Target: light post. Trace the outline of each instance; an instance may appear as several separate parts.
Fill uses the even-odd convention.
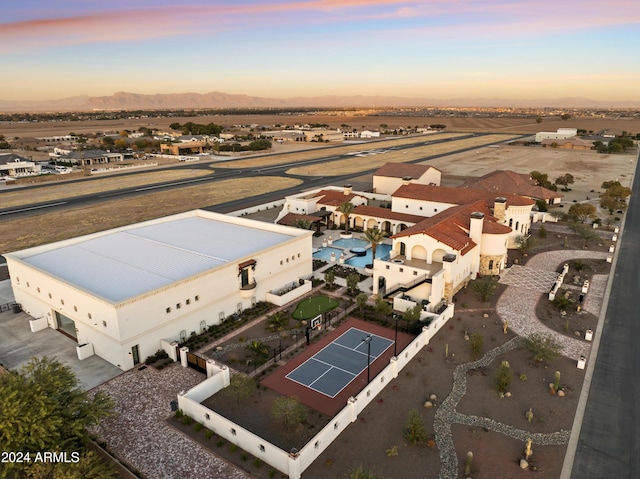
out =
[[[369,384],[370,380],[370,346],[372,339],[372,335],[369,335],[361,341],[367,344],[367,384]]]
[[[397,316],[393,319],[395,319],[395,331],[394,350],[394,356],[397,357],[397,349],[398,329],[398,323],[399,317]]]

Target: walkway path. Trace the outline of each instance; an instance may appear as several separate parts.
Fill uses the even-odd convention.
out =
[[[552,433],[534,433],[516,428],[510,425],[498,422],[490,418],[461,414],[455,410],[459,402],[466,393],[466,375],[469,370],[489,365],[498,356],[519,346],[522,340],[520,337],[516,337],[490,351],[478,360],[461,364],[456,367],[453,374],[453,384],[451,393],[443,402],[436,412],[434,420],[434,430],[440,455],[441,463],[440,479],[454,479],[458,477],[458,462],[451,430],[451,424],[461,424],[482,427],[492,431],[500,433],[523,442],[530,438],[534,444],[543,445],[554,445],[565,444],[569,441],[570,431],[562,430]]]
[[[534,333],[552,334],[563,347],[563,354],[576,360],[581,356],[588,356],[590,344],[581,340],[569,337],[551,330],[538,320],[535,314],[536,304],[540,300],[541,294],[549,292],[558,273],[556,272],[560,265],[576,259],[606,259],[608,253],[602,252],[579,250],[558,250],[538,254],[531,258],[525,267],[514,265],[501,277],[500,282],[509,285],[497,301],[496,310],[501,319],[507,322],[510,329],[520,336],[527,336]],[[606,275],[595,275],[595,287],[591,287],[587,295],[585,306],[589,312],[598,313],[593,310],[599,309],[606,284]]]
[[[559,445],[568,443],[571,430],[562,430],[552,433],[533,433],[484,417],[462,414],[456,411],[457,405],[466,393],[466,378],[468,371],[480,367],[487,366],[502,354],[518,347],[522,341],[522,337],[535,332],[554,335],[563,346],[563,353],[570,358],[588,354],[590,344],[558,333],[544,326],[535,315],[536,305],[543,293],[547,293],[558,275],[556,271],[560,265],[575,259],[606,259],[607,253],[578,250],[561,250],[538,254],[529,260],[526,266],[512,266],[499,282],[509,285],[498,300],[496,310],[501,319],[508,322],[509,326],[518,336],[488,352],[478,360],[461,364],[456,367],[453,374],[453,384],[451,392],[435,413],[434,430],[441,460],[440,479],[454,479],[458,477],[459,462],[457,457],[451,429],[452,424],[461,424],[486,428],[523,442],[530,438],[536,445]],[[598,314],[608,275],[594,275],[584,306],[588,311]]]

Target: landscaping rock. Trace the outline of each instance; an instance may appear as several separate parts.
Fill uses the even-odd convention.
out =
[[[427,408],[431,408],[433,407],[433,403],[431,401],[427,401],[424,403],[424,407]]]
[[[563,397],[565,396],[565,392],[563,390],[559,390],[557,393],[557,394],[559,397]]]
[[[519,464],[521,469],[526,470],[524,469],[528,469],[529,465],[528,461],[524,460],[526,459],[521,459]]]
[[[429,398],[431,401],[435,401],[437,400],[437,396],[435,394],[431,394],[429,397]]]

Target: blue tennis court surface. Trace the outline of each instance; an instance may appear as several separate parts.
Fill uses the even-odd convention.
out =
[[[329,397],[333,398],[362,372],[367,368],[368,356],[368,350],[370,346],[370,364],[393,344],[392,340],[355,328],[350,328],[341,335],[287,375],[286,378],[308,387]],[[371,340],[369,345],[364,341],[371,335]]]

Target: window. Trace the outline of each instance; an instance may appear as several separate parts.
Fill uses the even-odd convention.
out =
[[[66,303],[64,303],[64,299],[61,299],[60,301],[62,306],[63,305]]]
[[[418,272],[417,274],[417,271],[414,270],[413,273],[414,276],[417,276]]]
[[[334,423],[334,430],[337,430],[339,426],[339,422],[335,422],[337,423]]]
[[[385,265],[385,269],[388,269],[386,270],[390,269],[390,266],[389,265]]]
[[[220,312],[219,315],[219,320],[220,322],[224,321],[225,317],[225,316],[224,312]]]
[[[230,432],[234,437],[237,433],[235,429],[236,428],[231,428]]]
[[[489,261],[488,269],[491,271],[493,270],[494,261],[492,260]]]
[[[205,418],[208,422],[210,420],[210,416],[209,413],[205,413]]]
[[[165,311],[166,311],[167,314],[171,312],[171,307],[167,307]]]
[[[73,305],[75,306],[73,308],[76,313],[78,310],[77,306]]]
[[[191,299],[186,299],[185,304],[188,305],[189,305],[191,301],[189,300]]]
[[[399,272],[403,273],[402,272],[405,270],[403,268],[399,268]]]
[[[93,318],[92,317],[91,313],[87,313],[88,320],[89,319]]]
[[[48,293],[48,296],[51,300],[52,298],[52,294],[50,293]]]
[[[37,292],[40,293],[41,291],[39,287],[37,287]]]
[[[265,446],[261,444],[259,445],[259,449],[261,452],[265,452]]]
[[[27,287],[30,287],[30,285],[28,281],[26,284]]]
[[[180,309],[181,307],[181,303],[176,303],[176,309]]]
[[[198,295],[196,295],[194,299],[195,301],[199,301],[200,300],[200,296]]]
[[[107,327],[107,323],[106,320],[103,320],[102,323],[103,323],[103,327]]]

